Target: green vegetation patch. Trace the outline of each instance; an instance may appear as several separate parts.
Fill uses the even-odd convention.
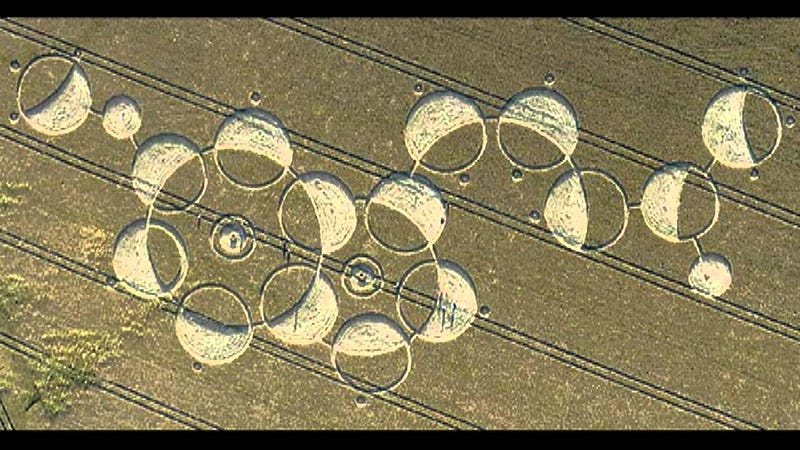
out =
[[[12,206],[19,205],[22,201],[22,194],[30,190],[30,187],[28,183],[0,182],[0,210],[5,210]]]
[[[66,329],[53,332],[44,336],[46,356],[40,361],[33,362],[33,382],[26,411],[39,404],[47,414],[54,415],[65,410],[71,406],[79,390],[97,382],[97,373],[103,364],[119,356],[122,339],[119,334],[80,329]]]
[[[15,383],[14,375],[10,368],[4,366],[0,366],[0,393],[2,393],[13,390]]]
[[[19,275],[13,274],[0,275],[0,319],[15,320],[19,314],[19,307],[24,303],[33,297],[33,293],[25,278]]]
[[[0,360],[0,393],[10,392],[19,397],[26,411],[37,409],[52,417],[66,410],[76,402],[82,390],[94,385],[99,381],[98,374],[103,367],[116,358],[122,356],[122,341],[133,339],[138,340],[151,335],[152,316],[159,308],[160,300],[154,299],[137,302],[124,301],[120,309],[122,325],[119,329],[104,331],[76,328],[56,329],[42,336],[41,347],[43,352],[41,360],[30,359],[20,360],[20,364],[12,365]],[[24,277],[14,274],[0,275],[0,323],[5,320],[9,326],[21,315],[22,306],[34,305],[35,292]]]

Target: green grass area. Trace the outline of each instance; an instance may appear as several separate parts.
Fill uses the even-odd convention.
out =
[[[22,203],[22,194],[30,190],[30,186],[26,183],[0,182],[0,211],[5,210],[13,206],[16,206]]]
[[[158,300],[125,303],[120,309],[123,326],[109,331],[78,328],[56,329],[41,337],[40,346],[44,353],[42,360],[24,359],[18,364],[0,364],[0,393],[11,394],[20,399],[25,413],[38,409],[49,417],[53,417],[76,403],[82,390],[90,387],[98,381],[98,373],[103,367],[122,355],[122,343],[127,340],[139,340],[151,333],[146,325],[159,304]],[[36,291],[24,277],[14,274],[0,275],[0,323],[6,332],[13,332],[19,323],[22,307],[35,307]]]
[[[141,339],[149,334],[146,323],[159,304],[157,299],[129,305],[122,313],[124,317],[124,325],[117,330],[109,331],[102,331],[74,328],[53,331],[43,337],[44,345],[43,350],[49,355],[41,361],[31,361],[32,375],[23,395],[28,397],[27,410],[39,405],[47,415],[53,416],[69,408],[75,401],[81,390],[89,387],[98,381],[97,373],[106,365],[122,355],[122,343],[128,339]]]
[[[90,386],[97,381],[97,371],[102,365],[119,356],[122,339],[119,333],[111,333],[92,330],[70,328],[56,331],[44,336],[46,356],[40,361],[32,361],[33,379],[25,394],[30,398],[26,410],[38,405],[49,415],[55,415],[72,405],[80,389]]]
[[[27,301],[30,301],[33,297],[33,293],[24,277],[14,274],[8,274],[0,277],[0,320],[14,321],[18,318],[20,306]]]
[[[12,370],[8,367],[0,366],[0,394],[7,392],[13,389],[14,385],[14,378]]]

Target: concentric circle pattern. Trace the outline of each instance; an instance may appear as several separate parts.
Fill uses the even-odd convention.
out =
[[[217,127],[210,143],[204,146],[179,133],[160,132],[138,140],[145,108],[126,94],[107,98],[102,111],[94,110],[89,74],[76,58],[44,54],[23,66],[17,63],[17,109],[10,117],[12,125],[26,126],[53,139],[78,130],[92,117],[119,145],[135,145],[129,178],[138,203],[144,206],[143,216],[132,219],[116,236],[111,264],[119,286],[138,297],[171,301],[178,305],[174,330],[179,344],[201,367],[231,364],[248,350],[257,327],[262,327],[277,341],[295,347],[325,346],[339,378],[357,390],[374,394],[399,388],[412,370],[412,345],[417,339],[434,344],[450,343],[468,331],[479,314],[485,319],[493,308],[478,303],[478,288],[464,266],[441,256],[437,248],[448,226],[449,199],[457,198],[418,171],[451,178],[463,190],[480,178],[467,172],[490,150],[510,165],[511,189],[523,189],[530,178],[551,171],[552,182],[542,204],[529,206],[519,224],[545,232],[565,250],[583,253],[607,253],[626,233],[631,209],[639,209],[647,229],[669,243],[692,243],[698,254],[689,269],[688,286],[701,296],[719,297],[729,290],[733,281],[732,265],[724,255],[704,251],[699,240],[719,221],[720,193],[710,171],[716,162],[727,168],[752,170],[751,174],[780,147],[784,122],[775,102],[764,91],[749,85],[728,86],[715,94],[706,110],[701,127],[702,140],[713,159],[705,168],[689,162],[665,162],[644,180],[640,201],[632,203],[622,183],[605,169],[579,166],[576,160],[582,141],[577,111],[564,94],[554,89],[555,76],[548,72],[544,86],[524,88],[508,99],[494,118],[485,115],[475,100],[461,93],[443,90],[420,95],[405,118],[403,138],[412,168],[382,173],[367,191],[355,195],[345,181],[325,171],[298,171],[290,134],[277,116],[259,107],[262,95],[253,90],[250,107],[230,112]],[[210,170],[227,188],[240,189],[248,196],[264,194],[275,213],[284,249],[302,249],[308,259],[255,270],[260,283],[259,298],[251,299],[223,283],[206,281],[182,290],[190,272],[192,249],[170,214],[184,211],[211,222],[205,249],[217,263],[242,263],[257,251],[267,233],[240,211],[218,213],[200,204],[209,186]],[[747,96],[767,102],[778,120],[774,144],[759,157],[745,129],[743,109]],[[440,141],[466,127],[475,128],[481,144],[466,158],[453,156],[451,166],[437,166],[424,159]],[[353,357],[381,367],[381,359],[397,352],[406,359],[389,381],[376,382],[350,372]],[[544,163],[526,159],[508,137],[508,126],[517,127],[555,152],[556,157]],[[681,224],[697,210],[686,208],[684,198],[688,189],[700,188],[713,199],[708,222],[688,229]],[[300,194],[313,209],[315,242],[300,237],[289,198]],[[178,261],[176,274],[168,280],[154,255],[152,230],[167,236]],[[376,212],[379,208],[395,215],[388,225],[404,220],[416,232],[413,244],[398,242],[384,232]],[[274,173],[258,169],[256,181],[241,178],[228,156],[246,154],[275,167]],[[593,212],[616,212],[619,227],[594,241],[589,240]],[[45,98],[33,98],[39,73],[59,66],[64,76]],[[189,196],[172,193],[166,186],[180,178],[196,177],[196,188]],[[586,184],[598,180],[615,200],[607,205]],[[391,315],[375,312],[370,306],[388,298],[395,307]],[[385,267],[385,260],[402,260],[399,256],[417,258],[408,268]],[[342,318],[344,302],[363,306],[363,311]],[[409,298],[424,310],[422,319],[408,314]],[[416,282],[427,272],[435,282],[420,290]],[[275,288],[290,279],[294,294]],[[372,242],[358,249],[356,235]],[[400,279],[390,280],[388,273],[401,273]],[[390,252],[391,258],[381,258],[380,252]]]

